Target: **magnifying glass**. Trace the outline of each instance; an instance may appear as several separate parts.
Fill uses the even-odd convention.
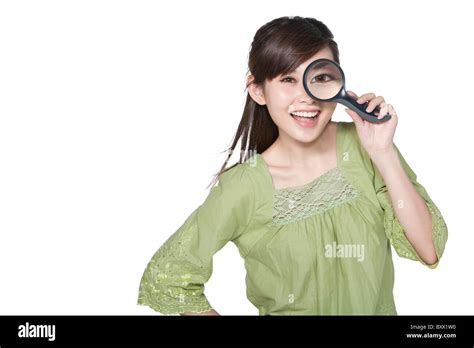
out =
[[[336,62],[324,58],[316,60],[309,64],[304,73],[303,78],[303,83],[306,93],[312,98],[319,101],[328,102],[337,102],[342,104],[354,111],[361,117],[366,120],[373,123],[379,123],[387,121],[391,119],[391,115],[387,114],[383,118],[379,119],[377,117],[380,112],[380,108],[378,106],[370,113],[366,111],[369,101],[359,105],[356,98],[348,94],[345,89],[345,77],[342,69]]]

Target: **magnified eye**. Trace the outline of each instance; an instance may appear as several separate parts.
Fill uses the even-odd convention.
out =
[[[334,79],[333,76],[332,76],[328,74],[319,74],[321,75],[316,75],[311,81],[311,83],[321,83],[328,82]]]

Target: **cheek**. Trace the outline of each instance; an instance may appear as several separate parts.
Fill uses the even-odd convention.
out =
[[[323,104],[326,104],[324,105],[326,109],[334,111],[335,107],[336,109],[337,103],[333,102],[328,102]]]
[[[286,89],[282,88],[280,89],[271,91],[267,96],[267,105],[270,112],[281,113],[287,113],[289,107],[293,102],[295,97],[292,92],[293,91]]]

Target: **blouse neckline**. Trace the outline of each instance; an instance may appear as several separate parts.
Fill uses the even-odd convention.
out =
[[[340,166],[339,159],[340,155],[339,152],[341,132],[341,122],[336,122],[336,165],[322,174],[314,178],[307,183],[301,185],[291,186],[280,188],[277,189],[274,185],[273,178],[269,169],[268,165],[263,158],[260,153],[256,154],[257,161],[261,166],[265,172],[267,177],[268,177],[274,193],[282,192],[286,192],[296,190],[300,190],[308,187],[312,185],[330,175],[340,170]]]

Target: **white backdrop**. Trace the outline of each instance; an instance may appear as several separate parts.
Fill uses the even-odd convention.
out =
[[[395,266],[395,298],[399,314],[474,314],[472,200],[472,146],[473,138],[472,86],[474,53],[470,33],[474,32],[468,1],[255,1],[1,1],[0,6],[0,314],[158,314],[149,308],[136,305],[140,277],[151,256],[208,194],[206,186],[225,159],[221,151],[228,147],[240,119],[244,103],[245,76],[249,45],[258,27],[279,16],[294,15],[319,18],[331,29],[339,46],[348,88],[359,94],[373,91],[395,106],[399,119],[395,142],[443,214],[449,229],[448,243],[439,267],[433,270],[393,254]],[[246,299],[244,262],[231,242],[214,256],[214,271],[205,293],[218,313],[258,315],[257,309]],[[337,121],[352,121],[339,105],[333,117]]]

